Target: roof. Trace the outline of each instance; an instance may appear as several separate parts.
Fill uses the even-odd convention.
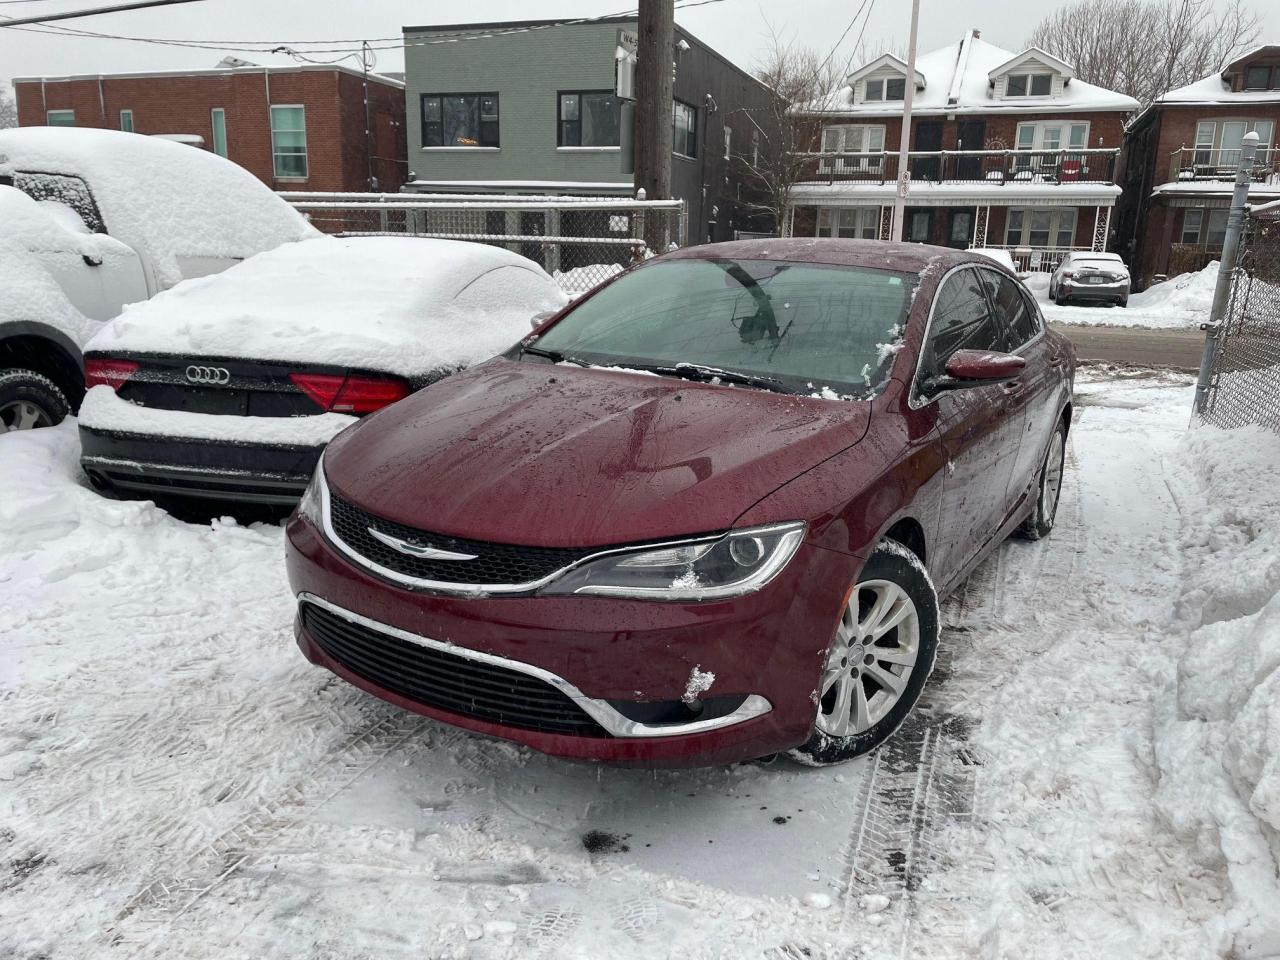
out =
[[[1232,71],[1242,66],[1246,62],[1260,55],[1280,56],[1280,45],[1272,44],[1260,44],[1241,54],[1225,65],[1222,72]]]
[[[884,66],[893,66],[905,76],[908,70],[908,63],[892,53],[886,53],[865,65],[847,77],[846,82],[852,85],[865,76]],[[922,89],[926,84],[926,79],[919,69],[915,70],[916,86]]]
[[[991,76],[1031,50],[1017,54],[967,33],[962,40],[918,56],[916,70],[925,76],[926,86],[913,100],[913,115],[960,113],[1057,113],[1091,111],[1135,111],[1140,104],[1132,97],[1071,78],[1060,97],[1053,98],[1020,98],[1016,100],[997,100],[992,97]],[[901,108],[879,102],[854,104],[852,85],[847,84],[827,97],[798,107],[798,112],[855,116],[863,115],[888,116],[900,114]]]
[[[663,255],[660,260],[683,259],[714,259],[728,257],[739,259],[765,259],[896,270],[907,273],[919,273],[931,265],[940,265],[945,269],[958,264],[973,262],[990,265],[990,258],[951,248],[910,242],[836,238],[793,237],[722,242],[688,247]]]
[[[1041,48],[1033,46],[993,69],[988,74],[989,79],[993,81],[998,76],[1010,71],[1028,60],[1036,59],[1050,66],[1069,79],[1074,77],[1074,67],[1057,57]]]
[[[1220,73],[1215,73],[1192,83],[1170,91],[1155,100],[1156,104],[1173,105],[1184,103],[1200,105],[1209,104],[1236,104],[1254,102],[1280,102],[1280,90],[1232,91]]]
[[[363,79],[363,72],[352,68],[334,64],[307,64],[261,65],[250,65],[206,68],[67,75],[54,75],[15,77],[11,83],[56,83],[87,80],[94,81],[120,79],[172,79],[182,77],[224,76],[242,74],[324,72],[338,72]],[[381,74],[369,73],[369,80],[399,88],[404,88],[404,81]]]

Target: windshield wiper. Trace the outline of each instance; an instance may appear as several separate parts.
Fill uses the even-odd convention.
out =
[[[648,368],[660,374],[671,375],[694,381],[705,382],[717,381],[760,388],[776,392],[789,394],[795,392],[777,379],[765,376],[755,375],[687,362],[680,362],[671,367],[656,366]]]
[[[555,363],[568,362],[584,367],[591,366],[587,362],[558,351],[551,350],[523,344],[519,348],[520,354],[529,354],[547,359]]]

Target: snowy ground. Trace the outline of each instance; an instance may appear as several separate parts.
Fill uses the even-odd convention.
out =
[[[1179,275],[1131,296],[1127,307],[1095,306],[1078,304],[1058,305],[1048,300],[1049,274],[1032,274],[1023,278],[1039,301],[1044,316],[1052,322],[1063,324],[1106,325],[1177,329],[1194,329],[1208,320],[1218,269],[1216,260],[1198,272]]]
[[[1150,377],[1082,382],[1058,529],[1042,543],[1009,542],[946,606],[944,653],[918,716],[876,757],[820,772],[778,761],[699,771],[646,773],[564,763],[402,713],[307,665],[293,646],[278,527],[182,524],[146,504],[106,502],[78,482],[74,426],[0,437],[0,957],[18,960],[113,957],[307,958],[764,957],[779,960],[862,958],[1203,958],[1280,951],[1274,852],[1280,849],[1280,619],[1275,437],[1185,434],[1191,391],[1185,380]]]

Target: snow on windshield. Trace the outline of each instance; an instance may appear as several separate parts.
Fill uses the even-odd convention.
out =
[[[529,333],[532,316],[562,307],[568,298],[537,265],[505,249],[467,242],[413,238],[319,238],[267,252],[217,275],[190,280],[141,304],[131,305],[93,340],[90,349],[101,351],[131,350],[363,367],[412,377],[468,365],[498,354]]]
[[[186,145],[118,131],[77,128],[19,128],[0,131],[0,152],[13,170],[80,176],[89,186],[110,234],[138,250],[154,264],[159,282],[167,287],[183,279],[178,257],[245,258],[287,242],[315,236],[317,232],[301,216],[245,169],[213,154]]]

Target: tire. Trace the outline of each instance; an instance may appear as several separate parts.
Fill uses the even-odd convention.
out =
[[[49,379],[33,371],[24,369],[11,369],[6,371],[0,371],[0,433],[57,425],[70,413],[70,405],[60,388]]]
[[[1118,305],[1122,308],[1127,308],[1128,302],[1128,298],[1127,296],[1117,301]]]
[[[1036,503],[1033,511],[1018,530],[1019,534],[1027,540],[1036,541],[1048,535],[1053,529],[1060,497],[1064,463],[1067,429],[1065,421],[1060,421],[1050,440],[1040,470]]]
[[[788,752],[791,758],[807,766],[825,766],[847,761],[876,749],[896,731],[916,704],[935,663],[938,638],[939,610],[937,593],[923,565],[912,551],[895,541],[882,541],[875,549],[851,591],[830,649],[817,690],[817,712],[811,736],[803,745]],[[880,681],[881,675],[901,682],[896,692],[890,690],[896,683]],[[861,663],[846,655],[851,648],[864,657]],[[886,631],[882,625],[900,616]],[[867,636],[867,626],[877,631]],[[881,659],[876,653],[895,659]]]

